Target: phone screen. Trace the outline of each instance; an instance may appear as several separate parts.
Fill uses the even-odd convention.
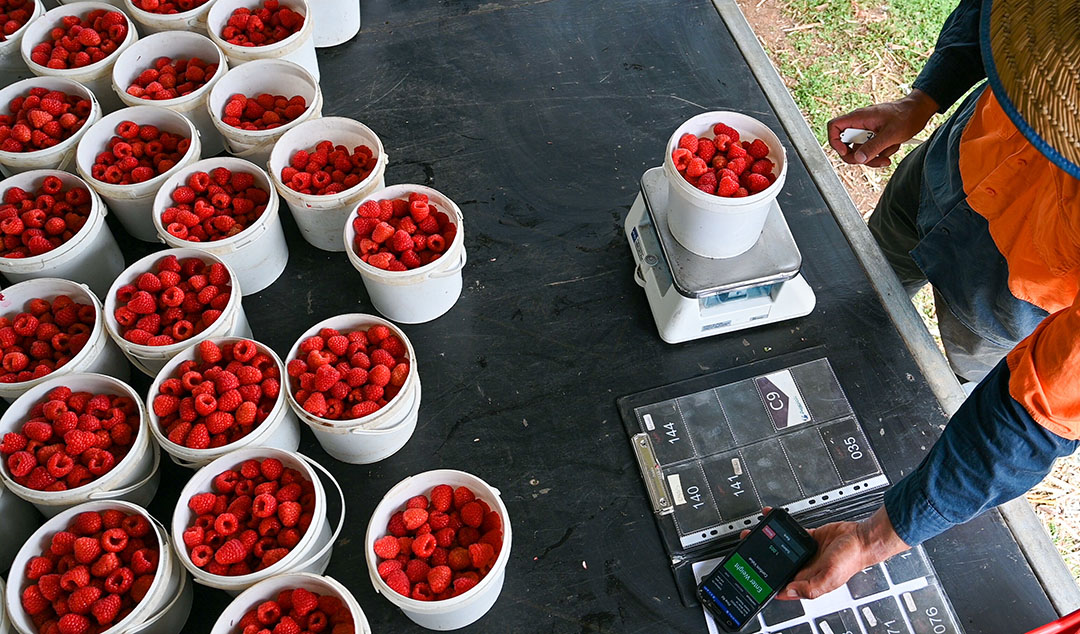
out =
[[[764,607],[765,603],[787,584],[816,551],[816,543],[788,514],[773,510],[702,583],[699,590],[702,600],[730,631],[737,631]]]

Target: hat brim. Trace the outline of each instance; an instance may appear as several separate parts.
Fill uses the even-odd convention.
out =
[[[1024,95],[1024,99],[1014,99],[1010,92],[1026,82],[1029,78],[1016,76],[1011,69],[999,68],[992,41],[992,14],[993,0],[983,0],[982,5],[980,31],[980,45],[988,82],[1003,110],[1029,142],[1053,163],[1074,178],[1080,179],[1080,144],[1071,147],[1067,140],[1068,136],[1055,129],[1047,129],[1044,115],[1038,112],[1036,102]],[[1066,99],[1060,94],[1055,94],[1050,98]],[[1067,111],[1069,108],[1058,108],[1057,111]],[[1044,129],[1036,129],[1032,122]]]

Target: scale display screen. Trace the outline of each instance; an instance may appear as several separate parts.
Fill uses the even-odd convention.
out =
[[[888,485],[888,481],[827,359],[818,359],[778,371],[633,408],[639,429],[648,436],[671,502],[671,511],[682,547],[689,547],[732,534],[753,524],[763,506],[783,506],[792,514]]]

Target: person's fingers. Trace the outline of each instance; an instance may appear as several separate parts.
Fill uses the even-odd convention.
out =
[[[889,166],[892,162],[890,158],[884,157],[878,157],[868,161],[864,164],[868,167],[876,168],[880,168]]]
[[[840,140],[840,135],[845,128],[839,123],[840,119],[839,117],[828,122],[827,127],[827,135],[830,146],[835,150],[840,157],[845,157],[850,151],[847,145]]]
[[[761,511],[762,515],[766,515],[773,510],[771,506],[764,506]]]
[[[872,138],[855,149],[855,159],[857,163],[863,164],[867,164],[870,160],[881,157],[886,158],[896,151],[885,154],[886,151],[894,146],[898,149],[900,143],[907,139],[896,139],[896,134],[888,130],[884,130]]]
[[[740,539],[744,539],[748,536],[751,531],[747,529],[740,532]]]

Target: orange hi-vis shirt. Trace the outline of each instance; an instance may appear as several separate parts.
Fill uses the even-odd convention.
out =
[[[990,235],[1008,265],[1008,287],[1013,295],[1050,313],[1033,333],[1016,345],[1006,359],[1011,372],[1010,393],[1037,422],[1061,437],[1080,440],[1080,182],[1054,165],[1026,140],[1004,112],[990,90],[984,90],[961,137],[959,167],[969,206],[988,221]]]

